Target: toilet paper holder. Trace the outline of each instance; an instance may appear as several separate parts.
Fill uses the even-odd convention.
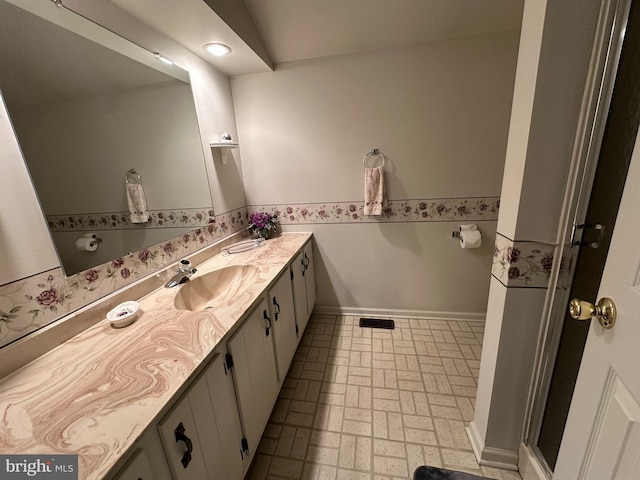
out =
[[[460,225],[458,229],[458,230],[452,232],[452,238],[460,239],[461,235],[463,231],[477,231],[479,230],[476,224],[469,224],[465,225]]]

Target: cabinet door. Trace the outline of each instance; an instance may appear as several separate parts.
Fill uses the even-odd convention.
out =
[[[149,462],[143,449],[137,449],[125,466],[122,468],[114,478],[114,480],[153,480],[154,478]]]
[[[300,251],[294,258],[290,266],[293,289],[294,304],[295,310],[295,318],[298,328],[298,342],[301,337],[308,321],[307,295],[306,290],[305,269],[304,252]]]
[[[175,405],[159,424],[158,429],[169,465],[172,472],[173,480],[204,479],[208,478],[206,469],[196,430],[196,423],[193,417],[188,395],[184,395]]]
[[[209,479],[232,480],[227,471],[222,451],[222,443],[225,439],[220,437],[217,423],[209,393],[208,383],[205,378],[201,376],[194,384],[191,388],[188,395],[188,399],[191,410],[197,429],[195,433],[198,441]]]
[[[249,315],[240,328],[227,343],[227,348],[233,359],[233,366],[232,370],[234,378],[242,422],[251,454],[255,451],[266,425],[277,396],[279,388],[273,340],[271,333],[271,321],[266,300],[263,298],[256,309]]]
[[[283,382],[297,348],[297,338],[295,316],[293,300],[291,275],[286,270],[277,280],[269,291],[268,296],[273,322],[273,332],[280,385]]]
[[[303,260],[305,267],[304,275],[306,292],[307,318],[310,316],[315,305],[316,297],[315,272],[313,258],[313,246],[310,240],[305,246],[303,250]]]
[[[242,478],[244,472],[249,466],[249,458],[242,449],[242,442],[243,436],[231,372],[226,367],[223,355],[219,355],[206,370],[205,374],[209,392],[210,403],[213,407],[217,426],[217,431],[221,446],[221,450],[226,467],[227,477],[231,480],[238,480]],[[214,475],[214,479],[222,478]]]

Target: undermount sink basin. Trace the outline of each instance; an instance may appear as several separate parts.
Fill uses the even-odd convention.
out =
[[[238,265],[221,268],[191,279],[180,288],[175,297],[174,306],[180,310],[199,311],[233,303],[242,292],[252,283],[256,280],[259,271],[257,267],[250,265]]]

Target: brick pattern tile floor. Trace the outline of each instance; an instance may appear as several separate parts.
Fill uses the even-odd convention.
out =
[[[418,466],[427,465],[457,470],[502,480],[520,480],[518,473],[478,466],[465,431],[465,426],[473,417],[484,324],[479,322],[395,319],[395,330],[364,328],[358,326],[359,316],[314,315],[311,318],[286,378],[248,475],[248,479],[363,480],[408,480]]]

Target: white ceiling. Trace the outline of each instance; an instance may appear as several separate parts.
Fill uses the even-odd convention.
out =
[[[237,14],[246,16],[247,10],[261,39],[274,64],[298,60],[427,42],[432,40],[520,28],[524,0],[244,0],[244,5]],[[267,63],[241,40],[246,33],[236,34],[225,22],[229,10],[237,7],[239,0],[157,0],[109,0],[132,15],[164,33],[231,76],[269,70]],[[201,49],[204,43],[220,41],[233,47],[233,55],[219,59],[212,58]]]
[[[431,40],[520,28],[524,0],[313,0],[244,0],[268,51],[276,64],[296,60],[427,42]]]

